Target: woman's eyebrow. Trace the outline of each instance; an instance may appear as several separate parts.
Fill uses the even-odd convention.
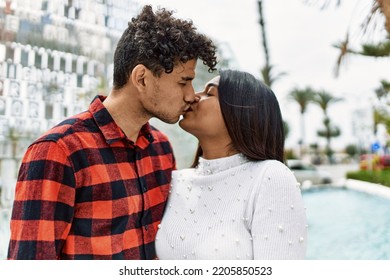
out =
[[[215,87],[218,88],[218,85],[214,83],[209,83],[205,86],[205,90],[211,87]]]

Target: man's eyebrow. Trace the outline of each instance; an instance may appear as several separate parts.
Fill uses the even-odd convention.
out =
[[[186,81],[191,81],[195,78],[194,77],[186,76],[185,77],[181,77],[181,80]]]

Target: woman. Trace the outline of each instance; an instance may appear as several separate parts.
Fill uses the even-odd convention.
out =
[[[199,148],[192,168],[175,171],[172,177],[171,191],[164,216],[157,234],[156,245],[158,259],[304,259],[306,250],[306,217],[299,185],[291,171],[283,164],[284,152],[284,132],[281,114],[277,99],[271,90],[248,73],[238,71],[226,70],[206,84],[205,90],[197,94],[196,100],[180,122],[181,128],[194,135],[199,141]]]

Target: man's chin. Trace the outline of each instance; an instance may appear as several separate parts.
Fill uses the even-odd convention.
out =
[[[181,118],[179,117],[175,118],[169,118],[171,119],[163,118],[165,119],[159,118],[159,119],[164,122],[168,124],[174,124],[178,122]]]

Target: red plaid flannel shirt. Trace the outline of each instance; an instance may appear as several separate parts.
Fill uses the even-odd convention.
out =
[[[115,123],[101,102],[105,99],[100,96],[95,98],[87,111],[66,120],[50,130],[30,146],[24,156],[19,172],[11,221],[11,237],[8,253],[8,259],[152,259],[156,258],[154,244],[157,227],[162,217],[168,194],[172,168],[175,169],[175,161],[170,144],[165,136],[148,124],[144,125],[136,142],[130,141]]]

